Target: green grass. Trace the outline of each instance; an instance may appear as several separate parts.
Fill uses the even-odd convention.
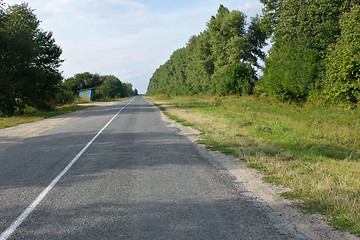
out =
[[[0,129],[15,126],[19,124],[28,123],[38,121],[47,118],[62,114],[68,113],[79,110],[91,107],[92,106],[87,106],[67,105],[63,105],[65,106],[60,106],[56,107],[53,111],[39,111],[35,109],[28,109],[25,113],[12,116],[11,117],[0,115]]]
[[[288,187],[293,190],[282,194],[286,197],[300,199],[302,209],[309,211],[316,211],[328,217],[331,225],[340,230],[346,230],[360,236],[360,110],[335,109],[318,109],[307,106],[302,107],[286,104],[277,103],[265,98],[243,97],[212,97],[207,96],[185,97],[166,97],[158,96],[151,98],[171,117],[175,117],[177,121],[183,121],[201,131],[203,136],[200,142],[207,145],[209,149],[222,151],[227,154],[231,154],[247,162],[248,166],[263,171],[265,175],[265,180]]]

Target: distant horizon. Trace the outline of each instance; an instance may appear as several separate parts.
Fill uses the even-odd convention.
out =
[[[206,24],[215,13],[221,4],[231,10],[239,10],[243,12],[249,17],[253,17],[257,14],[261,14],[262,4],[257,0],[249,0],[207,1],[203,0],[195,1],[188,0],[173,2],[154,0],[147,1],[141,0],[117,1],[112,0],[98,1],[92,0],[92,4],[84,0],[50,0],[45,3],[40,0],[28,0],[29,7],[35,10],[35,14],[41,22],[40,26],[43,30],[52,32],[57,44],[62,48],[63,52],[61,58],[65,60],[60,69],[65,79],[84,72],[97,73],[103,75],[114,75],[124,82],[130,83],[142,94],[146,93],[149,80],[157,68],[168,60],[174,51],[185,46],[191,36],[198,34],[206,29]],[[21,4],[23,0],[8,0],[7,5]]]

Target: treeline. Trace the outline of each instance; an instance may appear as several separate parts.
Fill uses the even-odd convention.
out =
[[[68,102],[72,102],[77,96],[78,91],[82,89],[95,88],[94,97],[95,100],[108,100],[114,98],[122,98],[131,96],[138,95],[137,89],[133,89],[132,83],[125,83],[121,82],[118,78],[112,75],[102,75],[86,72],[82,73],[76,74],[72,77],[65,80],[63,85],[61,95],[62,93],[63,101],[64,103]]]
[[[62,49],[55,42],[52,32],[48,32],[39,28],[40,20],[38,20],[33,10],[25,3],[18,5],[6,6],[4,2],[0,0],[0,114],[11,115],[17,113],[21,113],[32,107],[41,110],[52,110],[57,104],[70,103],[77,97],[77,90],[90,87],[96,87],[95,99],[108,99],[116,97],[124,97],[137,94],[137,90],[132,90],[132,85],[128,83],[123,83],[113,75],[102,76],[88,73],[78,74],[64,82],[59,68],[63,60],[61,59]]]
[[[246,23],[246,16],[242,12],[235,10],[230,12],[227,8],[221,5],[216,15],[211,18],[207,25],[207,29],[198,35],[192,36],[187,44],[186,48],[175,51],[168,61],[157,69],[150,80],[149,85],[147,90],[147,94],[173,94],[177,95],[188,94],[198,94],[203,93],[224,95],[231,94],[251,94],[255,83],[257,79],[255,67],[259,66],[259,59],[264,60],[265,54],[261,49],[265,46],[266,34],[261,29],[259,17],[253,18],[249,24]]]
[[[315,103],[319,101],[335,105],[342,104],[356,106],[360,100],[360,9],[358,0],[334,0],[330,1],[324,0],[286,0],[262,0],[264,7],[263,25],[273,34],[273,45],[269,54],[264,71],[264,75],[259,84],[268,95],[274,96],[281,101],[302,102],[309,100]]]
[[[252,18],[248,25],[245,21],[245,15],[239,11],[230,11],[221,5],[216,15],[211,18],[207,25],[207,29],[198,35],[191,37],[185,48],[175,51],[168,61],[157,69],[150,80],[147,94],[169,94],[180,95],[205,93],[222,95],[237,94],[249,94],[266,95],[284,102],[297,103],[311,102],[315,104],[345,105],[355,107],[360,103],[360,9],[358,0],[336,0],[332,1],[322,0],[260,0],[264,4],[263,15]],[[266,45],[265,40],[271,37],[273,44],[266,58],[262,48]],[[261,68],[264,75],[258,80],[255,69],[260,67],[259,60],[265,60],[265,67]]]

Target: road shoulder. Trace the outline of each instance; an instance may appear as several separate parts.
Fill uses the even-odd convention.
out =
[[[270,213],[274,222],[281,228],[287,228],[288,231],[293,231],[291,228],[295,227],[297,231],[305,235],[311,239],[317,240],[326,239],[330,240],[340,239],[353,240],[360,239],[353,235],[347,232],[343,232],[335,230],[330,226],[327,223],[325,218],[319,214],[311,214],[302,212],[295,206],[299,203],[294,200],[284,198],[279,195],[282,192],[288,191],[289,189],[269,183],[263,181],[264,176],[261,172],[254,169],[248,168],[244,162],[232,156],[226,155],[217,151],[208,151],[205,145],[201,145],[196,142],[200,137],[200,132],[188,126],[184,126],[170,119],[161,112],[162,116],[162,120],[168,123],[168,127],[174,127],[179,129],[179,134],[183,135],[193,142],[200,153],[206,157],[215,166],[227,170],[229,174],[235,178],[235,183],[240,183],[246,186],[248,190],[248,194],[253,196],[257,200],[263,203],[264,206]]]

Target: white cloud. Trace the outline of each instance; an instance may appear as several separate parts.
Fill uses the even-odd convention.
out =
[[[247,1],[247,2],[239,6],[238,9],[243,12],[249,17],[253,17],[257,15],[255,14],[261,14],[261,10],[263,6],[263,4],[259,1]]]

